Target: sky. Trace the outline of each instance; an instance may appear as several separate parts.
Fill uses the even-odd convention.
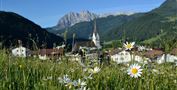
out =
[[[100,14],[104,13],[121,12],[147,12],[151,10],[160,6],[165,0],[0,0],[0,10],[3,11],[8,11],[17,13],[34,22],[44,28],[47,27],[55,26],[60,18],[66,14],[70,12],[79,12],[85,10],[87,10],[94,13]]]

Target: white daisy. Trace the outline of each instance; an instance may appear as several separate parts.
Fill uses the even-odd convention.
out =
[[[134,46],[135,42],[131,42],[131,43],[126,42],[125,44],[124,42],[124,46],[126,50],[132,50],[130,49],[134,48]]]
[[[65,86],[69,88],[70,90],[72,88],[73,84],[73,82],[70,82],[65,85]]]
[[[134,65],[131,65],[129,69],[126,71],[128,71],[128,75],[130,75],[132,77],[137,78],[141,76],[142,72],[143,69],[139,69],[142,67],[137,64],[132,64]]]
[[[70,83],[71,81],[71,80],[68,76],[67,74],[63,76],[63,82],[66,83]]]
[[[79,79],[78,82],[78,86],[82,86],[80,87],[87,85],[85,81],[81,81],[81,79]]]
[[[89,69],[89,73],[95,74],[99,72],[101,69],[98,67],[93,68],[95,69]]]

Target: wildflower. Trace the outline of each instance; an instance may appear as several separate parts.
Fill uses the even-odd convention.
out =
[[[89,69],[89,72],[93,74],[95,74],[99,72],[100,70],[100,68],[98,67],[93,68],[95,69]]]
[[[76,71],[74,69],[70,69],[71,73],[72,72]]]
[[[52,76],[48,76],[47,79],[48,80],[52,80]]]
[[[157,70],[155,69],[154,69],[152,69],[153,72],[159,74],[161,73]]]
[[[60,77],[58,77],[59,83],[64,83],[62,78]]]
[[[73,85],[73,82],[70,82],[65,85],[65,86],[70,88],[68,89],[71,89]]]
[[[71,82],[71,80],[68,76],[67,74],[62,77],[64,78],[58,77],[59,83],[63,83],[67,84],[67,83]]]
[[[142,67],[137,64],[133,64],[133,66],[132,64],[128,70],[128,74],[132,77],[136,78],[141,76],[142,72],[140,72],[144,69],[139,69]]]
[[[81,81],[81,79],[79,79],[78,82],[78,86],[82,86],[80,87],[87,85],[85,81]]]
[[[64,83],[68,83],[71,82],[71,81],[67,74],[63,76],[63,81]]]
[[[89,79],[93,79],[92,74],[88,75],[90,76],[84,76],[84,79],[87,79],[85,80]]]
[[[44,77],[43,76],[42,80],[46,81],[48,80]]]
[[[83,71],[84,72],[88,71],[88,68],[84,68]]]
[[[19,67],[22,68],[22,65],[20,63]]]
[[[126,42],[125,44],[124,42],[124,46],[126,50],[132,50],[130,49],[134,48],[134,46],[135,42],[130,43]]]
[[[78,86],[78,82],[75,80],[74,79],[73,84],[75,87]]]

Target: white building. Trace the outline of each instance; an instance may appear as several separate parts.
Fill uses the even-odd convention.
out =
[[[177,56],[169,54],[167,54],[166,57],[166,62],[170,62],[173,63],[177,62]],[[165,54],[164,54],[160,57],[158,57],[156,62],[159,64],[165,63]]]
[[[22,57],[26,57],[30,55],[30,50],[24,47],[20,46],[21,47],[18,47],[12,50],[12,54],[13,56]]]
[[[125,51],[122,51],[113,55],[111,55],[111,59],[117,63],[118,63],[118,64],[131,62],[133,60],[140,63],[147,63],[146,59],[147,61],[147,59],[142,57],[138,55],[132,54],[130,54],[130,52],[123,50]]]
[[[146,52],[146,56],[152,60],[150,61],[153,61],[159,64],[165,63],[165,55],[163,51],[161,50],[150,50]],[[176,55],[177,48],[176,50],[174,49],[173,51],[168,54],[166,54],[166,62],[170,62],[173,63],[177,62],[177,55],[176,57],[177,53]]]
[[[92,36],[92,40],[97,48],[100,49],[102,48],[100,44],[100,38],[98,32],[97,33],[96,21],[95,21],[93,34]]]

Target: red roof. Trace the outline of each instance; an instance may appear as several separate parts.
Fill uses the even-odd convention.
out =
[[[165,53],[161,50],[150,50],[146,52],[145,53],[145,57],[150,58],[155,58],[164,54]]]
[[[65,49],[62,48],[58,49],[41,49],[39,50],[39,54],[43,56],[44,55],[50,55],[63,54],[64,50]]]

